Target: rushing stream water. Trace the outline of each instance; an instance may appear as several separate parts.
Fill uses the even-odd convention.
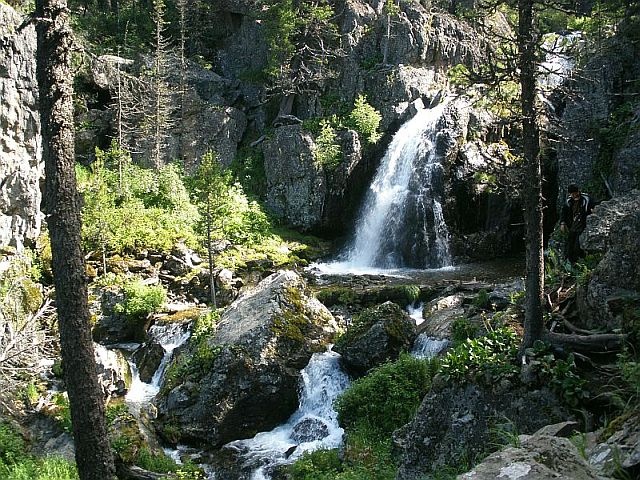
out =
[[[329,351],[314,354],[309,363],[302,371],[302,380],[299,407],[286,423],[268,432],[262,432],[250,439],[234,441],[225,447],[238,450],[244,468],[252,470],[252,480],[268,479],[272,470],[275,466],[293,462],[305,452],[325,448],[329,449],[338,447],[342,444],[343,429],[338,425],[337,414],[333,407],[333,401],[349,386],[349,377],[340,369],[338,353]]]

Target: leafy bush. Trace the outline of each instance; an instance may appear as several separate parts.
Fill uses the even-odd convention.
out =
[[[145,317],[149,314],[157,311],[167,301],[167,293],[165,289],[162,285],[144,285],[141,281],[137,280],[124,285],[123,289],[124,297],[124,301],[114,307],[115,312],[123,314],[130,320],[135,321]]]
[[[518,367],[515,363],[519,340],[515,332],[506,326],[495,330],[480,338],[468,339],[451,350],[441,359],[441,373],[445,379],[461,380],[468,377],[482,378],[485,373],[493,377],[510,376],[518,373]]]
[[[348,117],[347,124],[361,135],[367,143],[372,144],[376,143],[380,137],[378,130],[382,117],[378,111],[368,103],[365,96],[359,95],[355,100],[353,109]]]
[[[22,437],[12,429],[8,423],[0,422],[0,465],[4,464],[7,465],[17,463],[21,461],[25,458],[26,445]]]
[[[79,478],[75,464],[71,463],[63,458],[53,457],[49,457],[41,459],[30,458],[18,463],[4,466],[0,460],[0,477],[4,480],[78,480]]]
[[[451,332],[453,345],[456,346],[461,344],[467,341],[468,339],[473,338],[478,334],[479,328],[475,325],[470,322],[467,318],[463,317],[457,317],[452,323]]]
[[[396,429],[408,422],[413,416],[428,388],[437,366],[437,362],[433,361],[418,360],[405,353],[395,362],[385,364],[375,369],[366,376],[355,381],[337,400],[336,407],[340,424],[350,430],[363,428],[371,433],[372,438],[386,438]]]
[[[193,247],[197,244],[194,227],[199,217],[196,206],[192,204],[182,178],[181,170],[175,165],[168,165],[157,171],[146,169],[133,164],[127,154],[114,143],[108,151],[96,150],[96,160],[89,169],[77,167],[78,186],[84,198],[83,215],[83,242],[86,250],[114,251],[120,253],[142,247],[168,251],[180,238]]]
[[[316,147],[315,145],[314,155],[317,163],[325,168],[332,169],[338,165],[342,157],[341,145],[337,141],[337,136],[334,129],[328,120],[324,119],[320,121],[320,134],[315,138]]]

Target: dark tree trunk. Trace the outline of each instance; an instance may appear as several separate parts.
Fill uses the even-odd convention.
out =
[[[64,375],[69,395],[78,471],[82,480],[106,480],[114,478],[115,470],[105,425],[103,394],[98,381],[91,334],[84,263],[80,242],[81,221],[79,196],[77,192],[74,168],[74,140],[71,61],[72,37],[68,19],[66,0],[36,0],[37,34],[37,78],[39,87],[41,119],[46,180],[43,204],[51,239],[52,261]]]
[[[542,178],[539,151],[539,135],[535,108],[536,86],[536,57],[537,37],[534,26],[533,0],[518,0],[519,15],[518,38],[519,57],[518,61],[520,72],[522,119],[523,153],[525,165],[526,177],[524,184],[524,215],[526,226],[526,264],[525,331],[522,348],[528,348],[537,340],[542,338],[543,326],[542,296],[544,283]]]

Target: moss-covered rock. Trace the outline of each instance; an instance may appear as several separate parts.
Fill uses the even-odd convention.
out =
[[[338,339],[334,347],[335,351],[341,354],[343,363],[348,369],[357,374],[362,374],[387,360],[395,360],[402,351],[409,351],[417,335],[415,322],[409,315],[396,304],[392,302],[386,302],[378,306],[367,309],[358,315],[345,334]]]
[[[192,337],[186,348],[178,352],[168,370],[158,403],[159,413],[158,426],[165,439],[172,442],[185,441],[206,443],[215,447],[236,439],[249,437],[260,431],[268,430],[287,419],[298,405],[298,384],[300,371],[308,362],[312,354],[325,348],[335,337],[337,326],[330,312],[318,301],[310,296],[303,278],[291,271],[281,271],[268,277],[252,291],[243,295],[226,309],[214,330]]]

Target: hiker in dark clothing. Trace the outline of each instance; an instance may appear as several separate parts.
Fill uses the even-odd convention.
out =
[[[595,204],[591,197],[587,193],[582,193],[577,185],[571,184],[568,188],[569,195],[566,200],[563,206],[560,226],[562,232],[568,232],[565,251],[565,256],[571,263],[575,263],[578,259],[584,257],[584,253],[580,246],[579,236],[584,230],[586,226],[586,218],[592,211]]]

